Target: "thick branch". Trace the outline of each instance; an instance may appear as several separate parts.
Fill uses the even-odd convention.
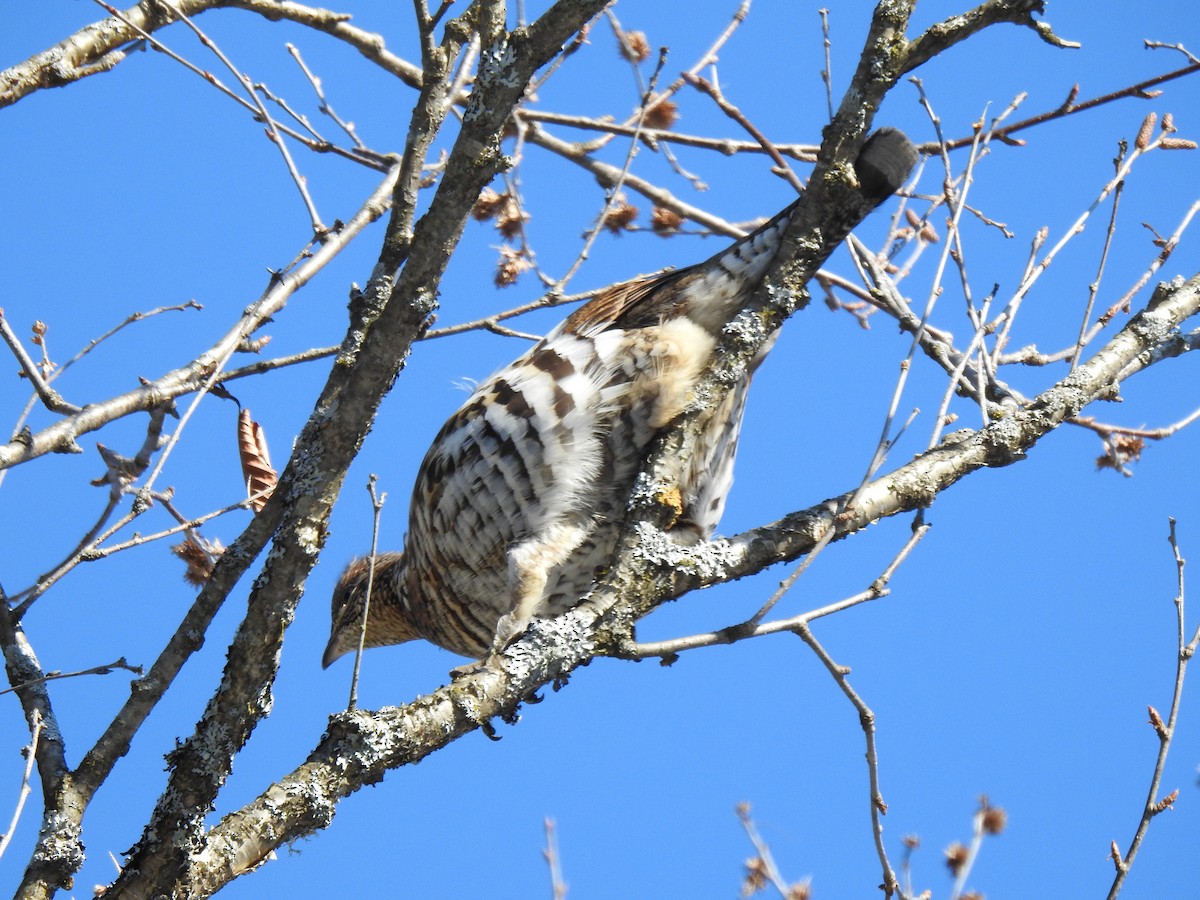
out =
[[[270,20],[287,20],[325,33],[354,47],[366,58],[414,89],[422,86],[422,72],[419,67],[388,51],[382,35],[350,25],[348,14],[283,0],[221,0],[215,5],[239,8],[257,13]]]
[[[922,35],[911,42],[904,68],[905,73],[918,67],[951,46],[965,40],[986,27],[1000,23],[1008,23],[1022,25],[1032,29],[1046,42],[1061,48],[1079,48],[1077,43],[1064,40],[1055,35],[1048,24],[1034,18],[1034,13],[1043,13],[1045,0],[988,0],[964,14],[953,16],[927,29]]]
[[[83,862],[83,847],[77,820],[72,827],[60,827],[56,821],[70,784],[70,775],[66,760],[64,739],[54,712],[42,668],[10,606],[4,591],[0,587],[0,644],[4,649],[6,673],[10,683],[14,685],[26,719],[32,730],[35,722],[43,722],[44,729],[34,748],[43,797],[43,821],[39,843],[40,852],[33,855],[29,866],[38,876],[54,883],[62,869],[73,871]],[[52,841],[44,838],[48,832],[53,835]]]
[[[141,2],[127,9],[122,15],[127,22],[117,17],[111,17],[88,26],[56,45],[0,72],[0,108],[10,105],[41,89],[64,86],[88,76],[111,70],[125,58],[130,44],[139,38],[140,32],[153,33],[177,20],[165,3]],[[174,7],[190,18],[213,8],[232,7],[252,11],[272,20],[285,19],[323,32],[354,47],[366,58],[413,87],[420,87],[422,75],[418,67],[386,50],[382,36],[348,24],[348,15],[284,0],[173,0]]]
[[[0,73],[0,108],[7,106],[40,89],[64,86],[89,75],[109,70],[124,58],[127,46],[139,37],[137,29],[152,33],[173,22],[175,18],[165,5],[156,3],[137,3],[122,14],[134,28],[114,16],[88,26],[56,45]],[[187,16],[196,15],[219,4],[218,0],[177,0],[176,7]]]

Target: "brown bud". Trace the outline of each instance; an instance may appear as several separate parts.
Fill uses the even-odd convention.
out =
[[[768,865],[761,856],[748,859],[744,862],[745,872],[740,894],[744,897],[749,897],[765,889],[769,883]]]
[[[524,252],[501,246],[500,250],[501,256],[494,277],[494,282],[498,288],[510,286],[516,282],[522,273],[532,268],[532,263]]]
[[[989,806],[981,810],[981,827],[984,833],[991,835],[998,835],[1002,833],[1006,825],[1006,811],[1002,808]]]
[[[507,193],[501,194],[489,188],[485,188],[480,194],[473,207],[471,213],[476,220],[483,221],[493,218],[500,212],[510,199]]]
[[[660,206],[653,206],[651,213],[651,227],[654,232],[664,236],[678,231],[684,220],[678,213]]]
[[[944,851],[946,863],[952,874],[956,876],[969,859],[969,849],[961,843],[955,842]]]
[[[605,212],[602,225],[613,233],[619,233],[630,228],[638,214],[638,208],[623,201],[616,202]]]
[[[1169,808],[1173,808],[1173,804],[1179,795],[1179,790],[1177,789],[1165,797],[1152,807],[1152,812],[1156,815]]]
[[[1151,111],[1143,121],[1135,141],[1135,147],[1140,150],[1145,150],[1151,142],[1154,126],[1157,120],[1157,113]]]
[[[515,200],[510,200],[496,219],[495,224],[496,229],[507,239],[511,239],[519,234],[522,230],[525,222],[529,220],[529,215],[520,209]]]
[[[662,100],[646,110],[642,123],[649,128],[660,130],[669,130],[679,118],[678,108],[676,104],[669,100]]]
[[[272,339],[270,335],[265,335],[255,339],[244,338],[238,346],[238,352],[258,354]]]
[[[644,32],[638,31],[624,31],[619,34],[619,51],[622,57],[632,62],[641,62],[648,58],[651,52],[648,40]]]
[[[186,581],[196,587],[202,587],[211,576],[213,568],[225,549],[219,540],[210,541],[194,533],[186,534],[184,542],[171,547],[172,552],[186,563],[186,568],[183,576]]]

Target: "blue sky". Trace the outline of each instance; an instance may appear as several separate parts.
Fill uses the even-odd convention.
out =
[[[914,885],[948,896],[942,848],[967,837],[979,794],[1008,810],[1008,830],[987,842],[969,883],[990,897],[1097,896],[1111,883],[1110,840],[1126,845],[1139,818],[1158,745],[1145,706],[1167,713],[1174,676],[1175,572],[1166,540],[1168,515],[1177,517],[1184,556],[1200,557],[1199,431],[1149,446],[1131,478],[1094,470],[1100,442],[1080,428],[1060,428],[1018,465],[975,474],[944,494],[927,514],[934,528],[894,578],[890,597],[822,621],[814,629],[878,717],[886,846],[898,865],[903,835],[919,834]],[[596,660],[492,742],[477,733],[341,803],[332,827],[225,890],[229,898],[403,892],[415,897],[527,897],[549,892],[541,822],[556,818],[569,897],[735,896],[750,848],[733,811],[746,800],[787,879],[812,878],[817,897],[868,896],[880,879],[869,828],[862,734],[854,711],[803,643],[784,635],[686,654],[674,667]],[[40,318],[59,363],[132,312],[197,300],[205,310],[167,313],[127,329],[68,371],[56,385],[74,403],[95,402],[184,363],[213,342],[306,242],[308,218],[274,148],[244,113],[166,57],[149,51],[84,82],[34,95],[0,112],[0,197],[10,226],[0,269],[0,307],[20,335]],[[216,814],[235,809],[303,760],[346,695],[349,663],[320,671],[331,587],[345,561],[369,546],[368,473],[387,491],[382,544],[399,547],[412,478],[432,434],[465,398],[462,382],[482,378],[524,350],[518,340],[474,333],[417,346],[347,480],[326,547],[285,645],[274,710],[241,757]],[[721,530],[731,534],[854,487],[869,461],[908,341],[878,316],[869,332],[817,302],[790,322],[753,389],[734,489]],[[1086,99],[1184,65],[1180,53],[1143,49],[1143,38],[1200,48],[1196,21],[1177,4],[1051,3],[1046,18],[1081,50],[1054,50],[1026,30],[999,25],[918,71],[950,137],[1028,91],[1018,118],[1058,107],[1074,83]],[[971,222],[964,233],[973,292],[1011,296],[1038,227],[1056,241],[1110,178],[1118,139],[1132,140],[1146,112],[1173,113],[1182,137],[1200,138],[1200,80],[1171,81],[1156,100],[1126,100],[1024,133],[1026,147],[997,147],[978,169],[970,200],[1016,236]],[[78,568],[37,603],[25,626],[45,668],[72,671],[124,657],[148,666],[192,600],[178,563],[160,542]],[[237,63],[316,119],[315,103],[282,45],[297,43],[339,112],[377,150],[401,150],[413,93],[319,34],[226,9],[199,21]],[[826,120],[818,5],[759,1],[720,57],[720,86],[774,140],[816,141]],[[86,436],[83,456],[44,458],[10,472],[0,487],[0,584],[15,593],[66,555],[104,507],[96,440],[127,454],[141,444],[143,416]],[[249,582],[231,600],[84,820],[88,860],[75,884],[78,897],[115,874],[108,857],[132,846],[164,782],[162,755],[191,730],[218,678]],[[1122,897],[1194,896],[1200,717],[1193,672],[1162,789],[1182,791],[1175,809],[1157,817]],[[1098,303],[1102,309],[1134,283],[1156,253],[1142,221],[1169,235],[1198,195],[1200,155],[1158,152],[1141,161],[1128,181]],[[554,275],[569,267],[603,198],[593,179],[532,149],[521,173],[538,262]],[[241,497],[233,404],[207,399],[162,474],[183,513],[195,516]],[[729,158],[679,148],[679,160],[710,186],[699,196],[656,155],[643,149],[633,170],[736,222],[774,213],[794,196],[758,156]],[[1073,341],[1103,240],[1106,205],[1030,293],[1012,339],[1050,351]],[[301,293],[268,329],[273,356],[338,341],[350,283],[367,281],[383,229],[376,225]],[[778,608],[791,615],[865,589],[904,541],[910,520],[897,518],[829,549]],[[625,117],[638,94],[605,26],[538,95],[540,108]],[[441,291],[441,324],[463,321],[537,296],[533,278],[501,293],[491,285],[498,235],[472,222]],[[580,290],[709,256],[724,239],[603,234],[572,286]],[[728,20],[734,4],[623,3],[621,22],[671,47],[667,76],[691,65]],[[263,426],[280,467],[325,377],[322,362],[232,386]],[[787,568],[673,602],[641,623],[639,637],[658,639],[722,627],[756,610]],[[1181,358],[1128,381],[1123,405],[1088,411],[1121,425],[1162,427],[1200,406],[1197,361]],[[458,658],[428,645],[373,650],[364,661],[363,706],[397,705],[440,686]],[[0,68],[14,64],[102,14],[83,0],[6,1],[0,8]],[[61,680],[51,690],[74,764],[126,698],[128,674]],[[378,182],[376,172],[295,151],[325,220],[350,217]],[[945,380],[933,364],[917,361],[900,408],[923,410],[888,462],[896,466],[924,447]],[[418,58],[408,6],[367,1],[337,4],[407,59]],[[15,698],[0,701],[0,821],[15,802],[27,733]],[[835,99],[855,63],[870,5],[831,4]],[[926,142],[934,133],[911,84],[894,89],[878,118]],[[682,93],[680,130],[718,136],[735,130],[703,96]],[[0,884],[15,884],[37,832],[36,793],[0,869]],[[27,398],[11,362],[0,378],[0,421],[13,423]],[[1046,388],[1065,373],[1062,365],[1005,373],[1026,394]],[[1198,239],[1188,233],[1160,275],[1196,274]],[[950,280],[935,322],[965,335],[961,296]],[[903,288],[923,304],[935,262],[930,250]],[[161,37],[208,68],[216,66],[180,27]],[[239,511],[205,530],[229,544],[249,518]],[[919,7],[922,26],[964,7],[941,1]],[[870,243],[884,232],[882,212],[858,232]],[[941,175],[931,163],[919,190],[937,192]],[[544,332],[558,317],[550,312],[520,324]],[[956,400],[964,426],[979,416]],[[141,530],[168,525],[161,510]],[[842,253],[829,267],[853,273]]]

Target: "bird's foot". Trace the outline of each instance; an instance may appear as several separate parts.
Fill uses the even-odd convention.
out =
[[[510,613],[502,617],[497,626],[496,634],[489,652],[483,658],[451,670],[451,677],[456,678],[477,673],[486,669],[497,663],[500,655],[503,651],[525,633],[532,621],[532,617],[519,617]]]

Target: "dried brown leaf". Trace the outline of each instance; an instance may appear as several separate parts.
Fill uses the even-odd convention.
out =
[[[210,578],[216,562],[221,556],[225,549],[219,540],[208,540],[198,535],[186,534],[184,541],[171,547],[172,552],[187,564],[183,577],[188,583],[201,588]]]
[[[956,877],[969,858],[969,851],[967,847],[961,843],[955,842],[948,847],[944,852],[946,863],[952,874]]]
[[[471,214],[476,220],[483,221],[494,218],[511,199],[507,193],[501,194],[489,188],[485,188],[476,201],[472,209]]]
[[[649,128],[660,130],[668,130],[679,120],[678,106],[671,100],[663,100],[646,110],[642,123]]]
[[[981,825],[982,829],[986,834],[993,835],[998,835],[1002,833],[1006,825],[1007,819],[1007,814],[1003,808],[988,805],[981,810]]]
[[[765,889],[769,883],[768,865],[760,855],[746,860],[744,864],[745,874],[741,890],[742,897],[749,897]]]
[[[604,215],[603,226],[613,233],[619,233],[630,228],[639,213],[638,208],[624,201],[620,201],[612,205]]]
[[[253,421],[249,410],[244,408],[239,412],[237,434],[239,455],[251,508],[257,513],[265,506],[278,481],[277,474],[271,464],[264,431],[258,423]]]
[[[644,32],[638,31],[625,31],[620,35],[619,46],[619,52],[622,57],[632,62],[641,62],[648,58],[651,51],[649,42]]]
[[[522,273],[532,268],[532,263],[526,254],[521,251],[508,247],[500,247],[501,255],[497,265],[494,281],[497,287],[506,287],[516,283]]]
[[[678,213],[664,207],[654,206],[651,212],[651,227],[654,232],[664,236],[678,231],[684,220]]]

